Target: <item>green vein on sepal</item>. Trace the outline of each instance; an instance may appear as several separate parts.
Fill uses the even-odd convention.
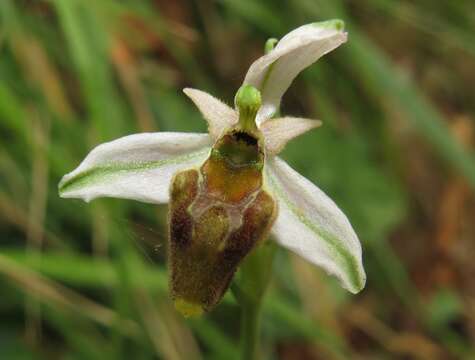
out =
[[[291,202],[285,194],[282,188],[275,179],[275,177],[267,170],[267,177],[274,194],[289,208],[293,215],[297,217],[302,224],[303,224],[327,243],[333,258],[345,272],[349,277],[352,288],[355,292],[359,292],[365,286],[365,279],[361,276],[358,270],[359,266],[359,260],[352,255],[345,247],[340,244],[340,239],[313,222],[307,217],[303,213],[296,205]]]
[[[330,20],[312,23],[314,26],[327,29],[334,29],[340,31],[344,30],[345,26],[345,24],[343,20],[339,19],[334,19]]]
[[[164,166],[182,163],[204,155],[210,150],[208,149],[202,149],[202,150],[190,153],[180,156],[162,160],[140,162],[120,163],[111,163],[86,170],[69,179],[60,182],[58,188],[60,196],[61,195],[74,190],[103,181],[109,180],[125,172],[138,172],[150,170]]]

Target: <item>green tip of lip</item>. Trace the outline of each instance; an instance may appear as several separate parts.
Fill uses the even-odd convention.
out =
[[[345,24],[343,20],[339,19],[333,19],[331,20],[324,21],[320,22],[316,22],[312,24],[315,26],[316,26],[328,29],[334,29],[339,31],[343,31],[345,27]]]
[[[202,315],[204,311],[202,306],[201,305],[190,302],[181,298],[179,298],[174,301],[175,309],[179,312],[186,318],[192,317],[196,317]]]

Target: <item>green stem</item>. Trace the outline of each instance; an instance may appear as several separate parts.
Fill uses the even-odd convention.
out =
[[[241,356],[242,360],[254,360],[259,359],[258,355],[259,351],[258,347],[260,342],[260,303],[254,304],[250,302],[241,305]]]
[[[240,267],[238,279],[232,286],[232,290],[241,307],[241,327],[240,331],[241,343],[241,358],[248,360],[255,360],[260,358],[259,354],[260,334],[260,321],[262,300],[268,285],[272,272],[272,266],[274,255],[276,250],[276,246],[272,241],[267,241],[251,252]]]

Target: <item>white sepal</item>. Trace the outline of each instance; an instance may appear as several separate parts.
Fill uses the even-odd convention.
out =
[[[100,197],[110,197],[131,199],[151,203],[166,203],[169,199],[169,187],[172,176],[178,171],[201,165],[208,155],[212,141],[208,134],[163,132],[159,133],[143,133],[126,136],[113,141],[102,144],[93,149],[76,169],[63,177],[59,185],[60,196],[66,198],[80,198],[87,201]]]
[[[343,22],[339,20],[332,20],[323,22],[304,25],[290,32],[279,41],[274,49],[254,62],[250,67],[245,77],[244,84],[252,85],[261,91],[262,97],[262,105],[257,116],[257,122],[259,123],[273,116],[279,107],[281,98],[294,79],[300,72],[326,54],[336,48],[347,40],[347,34],[343,29]]]
[[[265,173],[266,185],[278,201],[279,213],[271,231],[278,243],[322,268],[339,279],[343,287],[354,293],[359,292],[365,285],[366,277],[362,262],[362,252],[360,243],[352,227],[347,218],[332,200],[311,182],[299,174],[281,159],[275,157],[267,160]]]
[[[208,123],[209,134],[215,141],[222,133],[222,132],[237,123],[238,119],[238,115],[236,111],[211,95],[203,91],[186,87],[183,91],[194,103],[198,108]]]
[[[275,155],[282,151],[288,141],[304,133],[321,125],[321,121],[295,117],[285,117],[281,118],[275,118],[267,120],[260,125],[260,130],[262,131],[265,141],[266,150],[269,155]]]

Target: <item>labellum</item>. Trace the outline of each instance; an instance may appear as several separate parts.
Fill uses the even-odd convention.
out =
[[[277,209],[276,202],[263,188],[264,147],[262,136],[255,124],[255,117],[260,105],[260,92],[252,87],[244,85],[236,95],[236,104],[240,112],[239,123],[221,136],[214,145],[208,158],[199,169],[191,169],[177,173],[172,181],[170,193],[169,233],[170,237],[169,246],[170,289],[176,308],[186,316],[197,315],[214,307],[221,299],[228,288],[236,269],[249,252],[264,240],[276,216]]]

